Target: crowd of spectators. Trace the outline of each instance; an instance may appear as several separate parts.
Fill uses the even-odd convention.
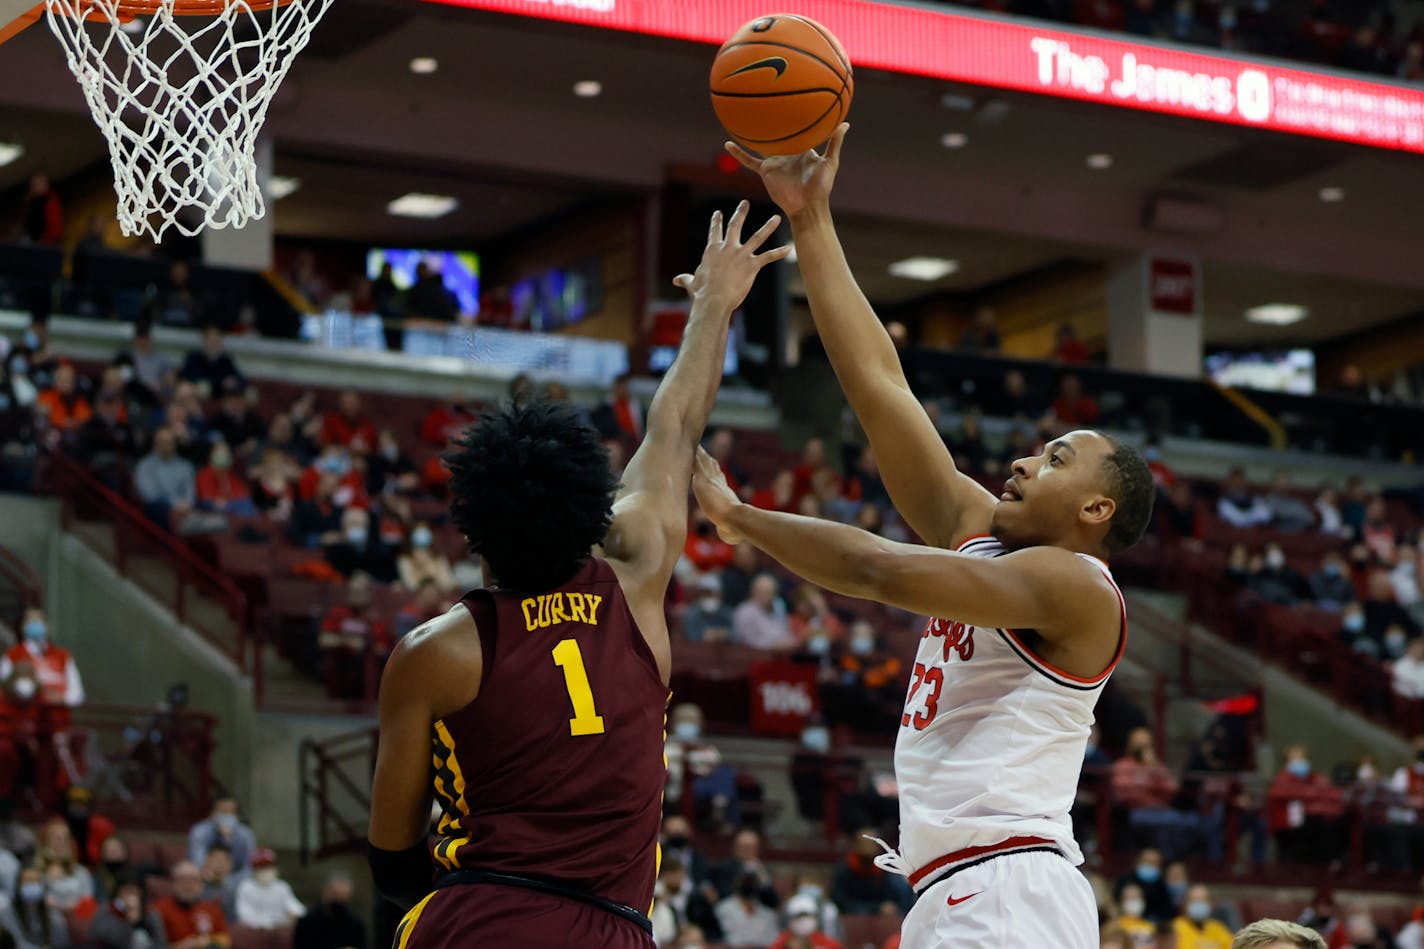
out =
[[[1391,5],[1356,3],[1345,0],[1315,0],[1307,5],[1286,3],[1281,0],[1040,0],[948,0],[964,6],[1127,33],[1158,40],[1275,56],[1412,81],[1424,81],[1424,18],[1409,19],[1399,16]]]
[[[291,943],[304,949],[366,949],[367,925],[352,908],[352,879],[338,872],[330,875],[311,906],[305,905],[283,878],[275,852],[257,845],[252,831],[241,819],[236,800],[216,800],[211,815],[191,828],[185,853],[127,838],[112,820],[95,811],[87,787],[74,785],[59,812],[33,832],[5,813],[0,850],[0,945],[22,949],[124,949],[226,949],[240,930],[289,933]]]

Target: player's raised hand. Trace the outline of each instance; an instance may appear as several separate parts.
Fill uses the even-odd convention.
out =
[[[732,141],[725,142],[725,149],[744,166],[761,177],[771,199],[791,218],[809,208],[828,202],[838,168],[842,146],[850,125],[842,122],[831,136],[824,154],[811,149],[796,155],[758,158]]]
[[[728,519],[732,511],[742,503],[736,494],[727,483],[720,465],[705,449],[698,447],[694,463],[693,490],[702,510],[715,525],[722,540],[733,545],[741,543],[744,538],[729,526]]]
[[[742,228],[750,209],[749,202],[741,201],[724,228],[722,214],[719,210],[712,215],[707,244],[701,261],[695,273],[678,275],[673,282],[694,297],[705,294],[714,295],[730,314],[746,297],[758,272],[769,263],[781,260],[790,253],[790,245],[777,247],[760,254],[756,252],[776,230],[781,220],[780,215],[773,215],[743,243]]]

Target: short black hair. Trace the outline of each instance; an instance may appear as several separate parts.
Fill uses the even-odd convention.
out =
[[[1117,503],[1104,543],[1110,555],[1130,548],[1140,541],[1150,523],[1156,492],[1153,475],[1143,455],[1133,447],[1122,443],[1104,434],[1114,450],[1102,461],[1107,483],[1107,494]]]
[[[589,557],[591,548],[602,541],[612,521],[612,507],[619,485],[601,437],[566,403],[533,399],[502,403],[456,437],[443,459],[450,471],[451,517],[474,553],[484,557],[502,588],[531,592],[555,588],[571,578]]]

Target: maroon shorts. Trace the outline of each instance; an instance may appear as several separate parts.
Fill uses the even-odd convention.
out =
[[[464,884],[439,889],[409,912],[397,930],[393,949],[598,949],[656,949],[651,936],[637,924],[588,903],[517,887],[489,884]]]

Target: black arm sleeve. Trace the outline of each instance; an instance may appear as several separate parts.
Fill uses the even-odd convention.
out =
[[[421,842],[403,851],[384,850],[368,843],[368,862],[371,869],[375,889],[382,897],[396,905],[403,912],[407,911],[431,892],[433,885],[433,870],[429,850],[425,842]]]

